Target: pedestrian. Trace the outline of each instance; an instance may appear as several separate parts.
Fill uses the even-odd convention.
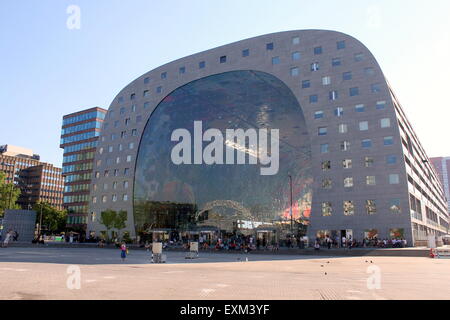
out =
[[[7,247],[11,237],[12,232],[10,229],[6,235],[3,245],[3,247],[7,248],[5,247]]]
[[[327,234],[326,241],[328,249],[331,249],[332,244],[332,240],[331,239]]]
[[[122,261],[125,261],[127,252],[127,248],[125,242],[122,242],[122,244],[120,248],[121,250],[121,255]]]

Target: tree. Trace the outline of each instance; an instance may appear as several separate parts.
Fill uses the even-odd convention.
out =
[[[126,227],[127,213],[126,211],[122,210],[117,213],[114,223],[114,228],[116,228],[120,235],[120,230],[124,229]]]
[[[114,226],[116,218],[116,211],[108,209],[109,210],[102,211],[101,213],[101,217],[99,222],[105,226],[107,230],[107,238],[109,238],[109,230],[113,228],[114,228]]]
[[[6,176],[4,172],[0,172],[0,218],[4,215],[5,210],[10,209],[17,209],[21,208],[16,204],[21,192],[20,188],[19,188],[12,183],[6,183]]]
[[[40,223],[41,208],[42,210],[42,226],[46,226],[48,231],[55,233],[63,231],[65,228],[67,217],[67,211],[63,210],[59,210],[53,207],[47,202],[40,202],[33,205],[33,209],[36,213],[36,223]]]

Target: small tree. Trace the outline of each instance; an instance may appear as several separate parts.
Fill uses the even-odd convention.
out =
[[[114,228],[117,215],[116,211],[108,209],[109,210],[102,211],[101,213],[101,217],[99,222],[105,226],[107,230],[107,239],[109,239],[109,233],[110,229]]]
[[[47,202],[41,202],[34,204],[33,209],[36,213],[36,223],[40,222],[41,209],[42,211],[42,225],[47,227],[49,232],[55,233],[63,231],[65,228],[67,216],[67,211],[63,210],[59,210],[53,207]]]
[[[124,229],[126,227],[127,213],[126,211],[122,210],[117,213],[114,223],[114,229],[115,227],[118,231],[118,232],[120,236],[120,230]]]
[[[16,204],[21,192],[20,188],[19,188],[12,183],[6,183],[6,177],[5,173],[0,171],[0,218],[4,215],[5,210],[10,209],[17,209],[21,208]]]

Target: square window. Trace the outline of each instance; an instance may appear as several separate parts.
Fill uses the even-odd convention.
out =
[[[136,117],[136,123],[140,123],[142,120],[142,115],[141,117],[140,115]]]
[[[290,71],[291,76],[298,76],[299,74],[299,68],[297,67],[293,67],[295,68],[291,68]]]
[[[131,107],[131,111],[134,112],[136,112],[136,106],[134,103]]]
[[[130,142],[129,145],[129,149],[134,149],[134,142]]]
[[[361,144],[363,148],[371,148],[372,146],[372,141],[369,139],[366,139],[362,140]]]
[[[380,93],[381,91],[381,85],[377,83],[378,84],[372,84],[371,87],[371,92],[374,93]]]
[[[225,63],[227,61],[227,57],[225,56],[221,56],[219,60],[220,63]]]
[[[322,53],[322,47],[315,47],[314,50],[314,54],[317,55],[323,54]]]
[[[365,165],[366,168],[373,167],[374,163],[374,159],[371,157],[365,157],[364,161]]]
[[[296,36],[297,37],[293,37],[292,40],[292,44],[294,45],[298,45],[300,42],[300,38]]]
[[[390,118],[384,118],[380,120],[380,124],[381,128],[386,128],[390,127]]]
[[[125,107],[121,107],[120,109],[120,113],[121,115],[125,114]]]
[[[323,202],[322,205],[322,216],[331,216],[332,212],[332,206],[331,202]]]
[[[242,57],[246,57],[249,56],[249,49],[246,49],[242,50]]]
[[[343,80],[351,80],[352,78],[352,72],[347,72],[343,73]]]
[[[109,153],[113,152],[113,146],[109,146],[108,148],[108,152],[111,152]]]
[[[130,96],[130,100],[134,100],[135,98],[135,93],[132,93]]]
[[[368,121],[362,121],[360,122],[359,123],[359,130],[362,131],[367,131],[368,129]]]
[[[353,187],[353,177],[348,177],[344,178],[344,187],[347,188]]]
[[[355,106],[355,111],[358,112],[364,112],[365,110],[365,106],[364,104],[360,104]]]
[[[128,201],[128,196],[129,195],[125,194],[123,196],[123,201]]]
[[[272,60],[272,65],[276,65],[280,63],[280,59],[277,55],[276,57],[273,57]]]
[[[366,210],[367,214],[372,215],[372,214],[376,214],[376,205],[375,200],[366,200]]]
[[[145,77],[147,78],[144,78],[144,84],[148,84],[150,82],[150,78],[149,77]]]
[[[322,188],[325,189],[331,189],[332,187],[332,180],[327,178],[328,179],[323,179],[322,182]]]
[[[267,43],[266,46],[266,50],[273,50],[274,48],[274,44],[272,43]]]
[[[390,174],[389,177],[389,184],[399,184],[399,174]]]
[[[200,61],[199,64],[199,69],[205,68],[206,64],[205,61]]]
[[[324,76],[326,77],[322,77],[322,84],[325,85],[330,85],[331,83],[331,77],[329,76]]]
[[[343,209],[344,215],[348,216],[350,215],[354,215],[355,207],[354,208],[354,203],[351,201],[343,201]]]
[[[314,113],[314,118],[316,119],[323,118],[324,116],[324,112],[322,111],[318,111]]]
[[[303,80],[302,82],[302,86],[303,90],[305,88],[310,88],[310,80]]]
[[[338,132],[341,133],[346,133],[348,132],[348,128],[347,124],[339,124],[338,127]]]
[[[296,51],[298,52],[293,52],[292,55],[292,60],[300,60],[301,57],[300,52]]]
[[[309,102],[312,103],[317,103],[318,101],[318,95],[310,95],[309,98]]]
[[[168,73],[164,72],[162,73],[161,74],[161,79],[166,79],[167,78],[167,74]]]
[[[341,117],[345,114],[344,113],[343,107],[337,107],[334,111],[335,116],[340,117]]]
[[[390,212],[394,214],[398,214],[402,212],[401,211],[400,199],[391,199],[389,202],[389,208]]]
[[[376,185],[376,181],[375,176],[366,176],[366,185],[370,185],[371,186]]]
[[[162,86],[158,86],[156,89],[157,94],[158,93],[162,93]]]
[[[149,107],[150,103],[149,102],[145,102],[143,106],[145,110],[146,109]]]
[[[125,121],[125,126],[128,126],[130,123],[130,118],[126,118]]]
[[[328,134],[327,133],[327,127],[319,127],[318,130],[318,135],[321,136]]]
[[[394,155],[389,155],[387,156],[386,157],[386,164],[393,165],[391,164],[396,164],[397,162],[397,157]]]
[[[118,103],[120,103],[124,102],[124,100],[123,96],[119,96],[121,97],[118,97]]]
[[[328,153],[329,151],[329,145],[327,144],[321,144],[320,147],[320,152],[323,153]]]
[[[125,168],[124,170],[124,174],[126,177],[129,173],[129,168]]]
[[[144,90],[143,93],[143,97],[145,97],[149,96],[149,90]]]
[[[385,109],[386,105],[386,101],[378,101],[376,104],[376,108],[377,110],[381,110]]]
[[[371,76],[375,74],[375,72],[374,68],[368,67],[370,68],[366,68],[365,67],[364,72],[367,76]]]
[[[340,66],[341,64],[341,58],[333,58],[332,61],[332,65],[333,67]]]
[[[328,161],[323,161],[322,164],[322,171],[327,171],[331,169],[331,161],[327,160]]]
[[[348,151],[350,147],[350,142],[348,141],[343,141],[340,143],[340,147],[341,151]]]
[[[364,58],[364,54],[362,53],[358,53],[354,54],[354,60],[357,62],[362,61]]]
[[[342,163],[344,169],[351,169],[352,167],[352,160],[350,159],[344,159]]]
[[[384,137],[383,142],[385,146],[389,146],[394,144],[393,137],[391,136],[389,137]]]
[[[184,74],[186,70],[187,69],[183,66],[184,67],[180,67],[179,70],[179,74]]]
[[[116,120],[114,123],[114,127],[118,127],[119,125],[119,120]]]
[[[317,62],[313,63],[311,65],[311,71],[318,71],[319,69],[319,63]]]
[[[329,94],[329,100],[332,100],[333,101],[338,99],[338,91],[334,90],[335,91],[330,91]]]
[[[126,162],[131,162],[132,157],[130,156],[132,155],[127,155],[126,160]]]
[[[129,182],[128,181],[124,181],[123,184],[123,188],[126,189],[128,188],[129,184]]]
[[[350,88],[349,91],[349,95],[352,96],[358,96],[359,94],[359,88],[357,87],[352,87],[354,88]]]
[[[338,50],[346,48],[345,47],[345,41],[338,41],[337,44],[337,48]]]
[[[137,129],[132,129],[132,136],[137,136]]]

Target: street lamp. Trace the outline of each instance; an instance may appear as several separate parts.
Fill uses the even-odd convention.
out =
[[[289,173],[288,178],[289,176],[290,186],[290,218],[291,222],[290,226],[291,230],[291,235],[293,232],[293,207],[292,209],[293,203],[293,198],[292,177]]]

